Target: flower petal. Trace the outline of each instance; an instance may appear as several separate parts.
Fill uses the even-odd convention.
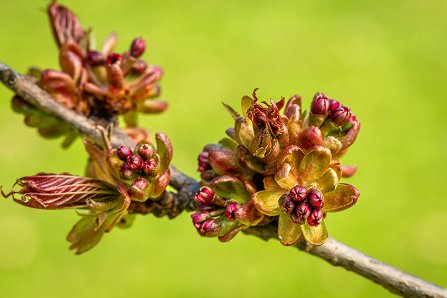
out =
[[[341,211],[350,207],[356,203],[358,198],[360,194],[358,190],[353,186],[349,184],[340,183],[334,191],[329,192],[324,195],[324,199],[323,212],[334,212]]]
[[[213,189],[215,193],[223,198],[229,198],[241,203],[246,202],[250,200],[250,194],[245,188],[242,182],[237,178],[230,176],[220,176],[212,180],[211,184]]]
[[[283,190],[264,190],[256,193],[251,197],[257,209],[262,213],[271,216],[275,216],[280,214],[280,210],[278,200],[286,192]]]
[[[302,234],[301,225],[297,224],[292,221],[290,216],[289,214],[281,213],[279,217],[278,224],[278,238],[283,245],[289,246],[295,244],[299,239]]]
[[[317,187],[321,192],[325,193],[330,192],[336,189],[339,180],[337,174],[334,169],[330,168],[329,168],[317,182]]]
[[[313,150],[307,154],[306,154],[301,162],[299,169],[299,177],[304,185],[315,181],[319,179],[324,173],[329,165],[331,158],[331,153],[329,149],[321,146],[318,146]]]
[[[315,226],[310,226],[307,221],[302,225],[301,226],[302,231],[306,241],[314,245],[321,245],[325,242],[328,237],[327,229],[326,228],[325,221],[323,220],[318,226],[314,227]]]

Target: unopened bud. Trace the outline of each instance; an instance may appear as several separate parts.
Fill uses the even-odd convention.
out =
[[[195,198],[196,201],[201,204],[210,204],[214,199],[214,193],[210,187],[204,186],[196,193]]]
[[[333,110],[331,114],[331,118],[334,124],[338,125],[336,126],[341,126],[349,122],[351,118],[351,110],[348,108],[344,106],[341,105],[334,110]]]
[[[216,208],[216,206],[208,204],[201,204],[199,205],[198,206],[198,210],[202,212],[211,212],[215,210]]]
[[[137,177],[137,173],[134,172],[127,163],[123,163],[120,169],[120,176],[124,179],[125,179],[129,180],[134,178]]]
[[[145,52],[146,46],[145,41],[141,38],[137,38],[135,39],[134,39],[131,45],[130,51],[130,55],[135,58],[139,58]]]
[[[140,201],[144,201],[147,199],[148,195],[146,192],[147,188],[148,190],[149,183],[147,179],[139,177],[132,184],[129,192],[133,200],[134,199]]]
[[[323,93],[320,92],[316,93],[313,99],[311,106],[311,112],[316,115],[327,115],[329,111],[330,105],[329,99],[323,94]]]
[[[191,215],[192,221],[194,225],[196,228],[200,228],[203,222],[208,219],[211,218],[210,214],[207,212],[197,212],[192,214]]]
[[[230,202],[226,207],[225,216],[230,220],[235,220],[236,218],[236,217],[235,213],[238,208],[238,204],[235,202]]]
[[[303,224],[305,220],[309,216],[311,212],[311,208],[309,206],[306,202],[301,202],[297,207],[295,212],[293,213],[292,214],[292,221],[294,221],[296,223]]]
[[[305,187],[300,185],[296,185],[290,190],[289,195],[291,199],[297,202],[300,202],[304,200],[306,196],[307,192]]]
[[[123,161],[127,161],[129,157],[133,155],[132,150],[128,147],[124,146],[120,146],[117,150],[117,155],[119,159]]]
[[[146,160],[150,159],[153,155],[155,151],[153,147],[150,144],[144,143],[142,144],[141,144],[137,147],[137,151],[140,157]]]
[[[204,222],[203,222],[201,226],[199,231],[201,235],[210,236],[216,235],[219,230],[219,223],[214,219],[208,219]]]
[[[332,112],[340,106],[342,105],[337,101],[335,100],[330,99],[332,100],[329,100],[330,104],[330,107],[329,108],[331,112]]]
[[[321,209],[316,209],[312,211],[310,215],[307,219],[308,222],[310,226],[314,226],[315,227],[319,225],[322,222],[324,215]]]
[[[153,175],[158,167],[158,165],[157,161],[153,158],[150,159],[145,161],[144,162],[142,168],[143,171],[145,175],[149,175],[147,176]]]
[[[282,210],[284,213],[291,214],[294,210],[296,206],[296,202],[288,195],[284,195],[284,197],[283,201],[281,205]]]
[[[137,171],[141,169],[142,169],[143,164],[143,160],[137,156],[133,155],[128,158],[127,162],[129,166],[132,170]]]
[[[198,158],[198,171],[201,172],[202,172],[210,168],[211,168],[208,158],[209,156],[209,151],[208,151],[204,149],[199,155]]]
[[[316,209],[320,209],[322,208],[324,203],[324,199],[323,195],[318,189],[314,188],[312,188],[307,192],[307,196],[306,197],[307,201],[312,207]]]
[[[86,63],[91,66],[95,66],[102,65],[106,63],[106,59],[100,52],[96,51],[89,51],[87,54],[86,59]]]

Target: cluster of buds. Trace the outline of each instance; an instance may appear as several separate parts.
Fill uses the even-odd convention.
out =
[[[166,102],[154,99],[160,95],[160,87],[158,83],[162,75],[162,71],[159,67],[148,65],[141,57],[146,49],[146,42],[140,37],[133,40],[128,50],[123,53],[114,52],[117,37],[115,33],[111,34],[105,42],[101,50],[93,49],[93,37],[90,31],[84,31],[75,14],[65,7],[53,1],[47,9],[54,37],[59,48],[59,63],[62,71],[52,69],[42,70],[31,68],[29,72],[29,78],[46,91],[61,104],[102,124],[107,123],[117,123],[117,118],[121,114],[131,134],[137,123],[137,113],[158,113],[163,111],[168,107]],[[64,145],[68,146],[76,136],[75,132],[68,126],[49,115],[36,109],[16,94],[11,102],[14,110],[25,115],[25,123],[32,127],[36,127],[41,135],[48,138],[67,136]]]
[[[258,215],[245,222],[239,229],[278,221],[278,237],[284,245],[293,245],[302,236],[310,243],[318,245],[323,244],[327,237],[325,219],[328,212],[341,211],[353,205],[358,200],[359,192],[354,186],[338,182],[343,177],[349,177],[355,173],[356,167],[340,165],[339,159],[354,142],[360,128],[360,123],[350,109],[320,92],[315,95],[311,105],[309,115],[302,111],[301,97],[294,95],[287,101],[283,98],[277,102],[273,100],[260,102],[257,97],[255,88],[252,97],[244,96],[241,103],[243,114],[241,115],[228,105],[224,105],[235,121],[235,125],[227,130],[228,137],[223,139],[217,144],[208,144],[198,156],[198,166],[202,184],[208,187],[224,201],[236,201],[238,210],[254,206]],[[202,229],[198,222],[194,222],[197,229]],[[198,221],[205,217],[197,215]],[[200,233],[209,236],[213,234]]]
[[[217,236],[222,241],[229,241],[241,230],[249,226],[254,222],[259,222],[264,219],[264,216],[258,212],[252,204],[239,204],[238,202],[224,199],[215,193],[211,187],[204,186],[195,194],[195,200],[198,204],[198,211],[192,214],[191,216],[193,224],[201,236]]]
[[[324,202],[324,198],[322,193],[318,189],[314,188],[308,190],[303,186],[297,185],[292,188],[288,194],[284,194],[281,198],[280,201],[283,212],[291,215],[291,220],[295,223],[299,224],[303,224],[307,220],[308,224],[312,226],[318,226],[321,222],[323,218],[323,214],[322,209]]]
[[[71,244],[70,248],[79,253],[89,250],[99,242],[105,232],[109,232],[115,226],[127,227],[133,220],[134,216],[127,211],[132,202],[159,201],[170,180],[170,171],[169,167],[172,157],[172,146],[167,136],[160,132],[155,135],[156,146],[148,141],[140,142],[133,151],[129,147],[122,146],[117,149],[112,149],[104,129],[101,129],[104,141],[103,148],[84,140],[85,147],[90,157],[86,177],[81,177],[68,174],[39,174],[18,179],[15,185],[20,186],[19,190],[8,193],[1,192],[4,197],[12,196],[15,201],[22,205],[34,208],[55,210],[71,208],[80,209],[82,218],[74,225],[67,238]]]

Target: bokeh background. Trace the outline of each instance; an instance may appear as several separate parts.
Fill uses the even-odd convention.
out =
[[[301,94],[307,107],[315,91],[321,91],[351,107],[362,123],[361,133],[343,163],[358,165],[358,173],[350,181],[362,191],[358,204],[347,211],[330,216],[327,221],[330,235],[340,241],[378,259],[442,286],[447,287],[447,193],[446,189],[447,109],[447,54],[447,2],[442,0],[424,1],[234,1],[164,1],[122,0],[114,1],[82,0],[67,4],[76,11],[84,27],[92,27],[100,44],[112,30],[119,33],[118,49],[124,51],[135,36],[147,39],[148,49],[144,57],[148,62],[163,66],[162,95],[172,106],[162,115],[142,118],[142,124],[153,131],[163,130],[171,137],[175,150],[173,164],[196,178],[196,156],[205,144],[218,141],[233,122],[221,106],[223,101],[237,108],[242,96],[259,87],[258,95],[264,99]],[[116,229],[105,237],[96,248],[80,256],[74,256],[64,239],[70,228],[78,218],[74,211],[54,212],[28,209],[3,199],[0,204],[0,296],[5,297],[219,297],[296,297],[384,297],[392,295],[376,284],[301,252],[283,247],[275,241],[264,242],[254,237],[241,235],[225,245],[214,239],[199,238],[187,213],[172,221],[149,216],[139,217],[130,230]],[[0,184],[8,191],[16,178],[41,171],[83,174],[86,156],[79,141],[67,151],[59,147],[60,140],[51,141],[40,139],[35,131],[23,125],[21,116],[13,113],[9,107],[10,91],[0,85]],[[56,46],[52,39],[44,9],[49,1],[1,0],[0,59],[22,73],[31,65],[47,68],[58,68]]]

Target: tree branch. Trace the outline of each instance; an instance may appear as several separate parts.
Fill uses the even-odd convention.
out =
[[[326,243],[320,246],[313,246],[304,241],[299,242],[295,247],[325,260],[335,266],[339,266],[356,273],[377,283],[394,293],[409,297],[447,297],[447,290],[401,271],[368,256],[329,237]],[[102,142],[100,133],[93,121],[61,105],[48,94],[25,77],[19,74],[0,61],[0,78],[3,84],[35,107],[70,124],[78,132],[91,141],[101,146]],[[170,184],[178,193],[166,192],[163,198],[157,202],[133,202],[129,208],[129,212],[143,214],[152,213],[157,216],[162,216],[166,215],[171,218],[175,217],[183,210],[194,211],[195,205],[193,198],[200,186],[197,181],[171,166],[171,180]],[[277,237],[276,221],[268,225],[252,227],[244,230],[244,233],[253,235],[266,240]],[[112,143],[115,148],[122,145],[131,147],[135,146],[132,140],[119,129],[114,129]]]

